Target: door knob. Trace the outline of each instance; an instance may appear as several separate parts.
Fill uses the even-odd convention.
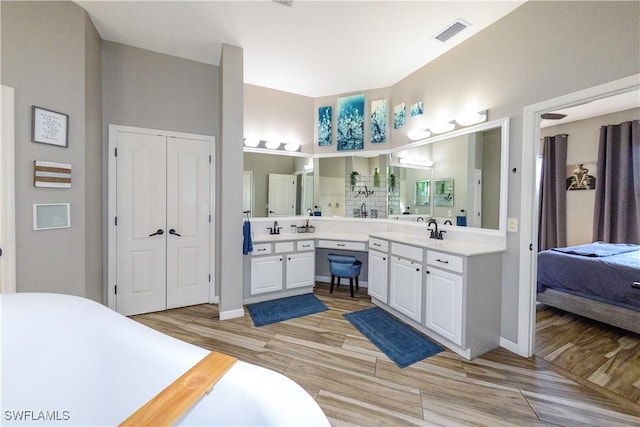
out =
[[[157,235],[161,235],[165,232],[164,231],[163,229],[159,229],[154,233],[150,234],[149,237],[151,237]]]
[[[169,234],[171,234],[179,237],[181,236],[180,234],[176,232],[176,230],[172,228],[172,229],[169,230]]]

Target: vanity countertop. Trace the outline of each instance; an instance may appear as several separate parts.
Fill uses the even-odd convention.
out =
[[[368,242],[369,237],[378,238],[400,243],[417,246],[428,249],[437,250],[463,256],[470,256],[504,252],[504,248],[497,246],[466,242],[459,240],[442,240],[430,239],[427,235],[419,236],[396,232],[372,232],[371,234],[359,233],[337,232],[315,232],[313,233],[283,233],[274,235],[264,234],[255,235],[253,238],[253,243],[265,243],[283,241],[293,241],[317,239],[322,240],[348,241],[359,242]]]
[[[459,240],[443,240],[431,239],[426,235],[422,236],[418,236],[395,232],[374,232],[369,236],[373,237],[421,247],[428,249],[432,249],[459,255],[468,256],[480,255],[494,253],[504,252],[506,250],[498,246],[486,245],[475,243],[471,243]]]
[[[254,235],[252,239],[254,243],[265,243],[277,241],[308,240],[315,239],[349,241],[362,242],[368,242],[369,238],[369,234],[359,233],[350,233],[328,232],[314,232],[312,233],[284,233],[272,235],[266,234]]]

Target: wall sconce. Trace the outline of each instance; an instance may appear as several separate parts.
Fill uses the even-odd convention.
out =
[[[469,126],[483,122],[487,120],[488,110],[484,110],[479,112],[465,113],[458,117],[454,120],[461,126]]]
[[[429,129],[432,133],[436,134],[440,134],[445,133],[451,131],[455,128],[455,124],[450,121],[446,122],[442,122],[436,123],[430,126],[429,125]]]

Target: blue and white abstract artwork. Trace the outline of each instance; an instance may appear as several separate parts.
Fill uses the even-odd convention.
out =
[[[405,103],[402,103],[395,106],[394,107],[394,129],[398,129],[404,126],[406,120]]]
[[[371,143],[381,143],[386,142],[386,131],[387,109],[387,103],[385,98],[381,100],[376,100],[371,102],[371,120],[370,124],[371,138]]]
[[[337,103],[337,151],[352,150],[360,150],[364,148],[364,95],[355,95],[348,97],[338,98]]]
[[[326,106],[324,107],[319,107],[318,112],[318,146],[327,146],[331,145],[332,139],[332,106]]]
[[[410,113],[411,117],[416,117],[414,116],[422,115],[424,110],[423,103],[423,101],[420,101],[416,103],[411,105],[410,109]]]

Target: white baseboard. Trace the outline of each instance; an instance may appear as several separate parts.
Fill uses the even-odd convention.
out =
[[[519,348],[518,344],[503,337],[500,337],[500,346],[516,354],[519,354]]]
[[[245,309],[242,308],[238,309],[232,310],[221,312],[220,313],[220,317],[219,315],[220,320],[227,320],[244,316],[244,310]]]

